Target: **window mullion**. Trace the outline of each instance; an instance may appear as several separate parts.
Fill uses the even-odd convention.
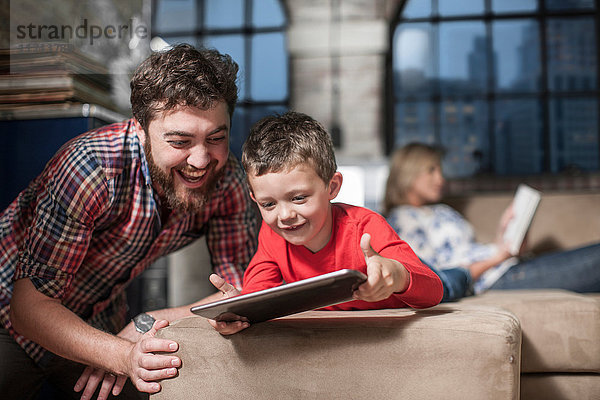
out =
[[[488,156],[494,172],[497,164],[496,155],[495,127],[496,107],[496,83],[498,79],[494,54],[494,39],[492,25],[492,21],[488,19],[486,22],[487,48],[487,70],[488,74],[487,85],[487,94],[484,96],[488,114],[487,124]],[[491,10],[490,0],[486,0],[486,10]],[[482,155],[482,160],[486,158]]]
[[[443,102],[440,84],[441,84],[441,79],[437,79],[436,85],[431,95],[432,96],[433,110],[433,115],[435,119],[433,122],[434,132],[434,136],[437,143],[441,143],[442,137],[441,131],[442,115],[442,104]],[[435,60],[434,65],[434,76],[439,77],[440,75],[440,31],[439,21],[436,22],[432,23],[434,33],[433,34],[433,43],[431,47],[433,53],[432,60]],[[433,12],[434,14],[438,11],[437,4],[437,0],[433,0]]]
[[[543,170],[550,172],[552,167],[552,151],[550,125],[550,108],[551,104],[550,97],[551,97],[548,85],[548,70],[547,25],[547,18],[545,18],[540,15],[538,19],[540,42],[540,62],[541,68],[540,81],[540,98],[542,117],[542,131],[545,133],[542,135],[543,147]]]

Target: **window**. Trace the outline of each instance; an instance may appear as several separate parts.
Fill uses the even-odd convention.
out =
[[[393,125],[388,142],[388,150],[416,141],[442,145],[447,152],[444,169],[449,177],[470,177],[480,174],[503,176],[535,175],[568,171],[595,172],[600,170],[600,138],[598,70],[598,11],[593,0],[407,0],[401,8],[393,27],[392,41]]]
[[[273,113],[287,111],[289,102],[288,56],[285,34],[287,20],[282,4],[277,0],[154,0],[152,32],[154,36],[159,36],[170,45],[186,42],[196,46],[213,47],[232,56],[241,69],[238,78],[239,98],[233,118],[230,147],[239,158],[242,145],[246,138],[252,124],[262,117]]]

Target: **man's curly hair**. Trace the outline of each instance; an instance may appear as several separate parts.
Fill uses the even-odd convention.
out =
[[[192,106],[204,109],[212,108],[217,102],[223,101],[227,104],[230,117],[232,116],[238,96],[238,89],[236,83],[238,66],[229,55],[221,54],[217,50],[202,48],[197,49],[188,44],[180,44],[166,51],[154,53],[142,63],[136,70],[130,84],[132,111],[134,117],[139,122],[146,132],[151,121],[161,112],[171,110],[178,106]]]

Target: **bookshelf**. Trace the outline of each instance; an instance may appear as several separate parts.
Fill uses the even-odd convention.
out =
[[[0,50],[0,188],[0,208],[5,209],[36,175],[41,172],[47,162],[62,145],[70,139],[91,129],[125,119],[117,110],[111,99],[111,87],[109,71],[102,63],[71,47],[56,49],[47,49],[41,46],[28,48]]]

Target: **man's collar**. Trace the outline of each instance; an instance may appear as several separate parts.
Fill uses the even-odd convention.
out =
[[[151,178],[148,164],[143,144],[141,139],[142,135],[146,135],[143,129],[139,123],[134,117],[131,121],[132,127],[132,131],[136,138],[140,153],[141,165],[142,172],[144,176],[147,185],[152,187],[152,182]]]

